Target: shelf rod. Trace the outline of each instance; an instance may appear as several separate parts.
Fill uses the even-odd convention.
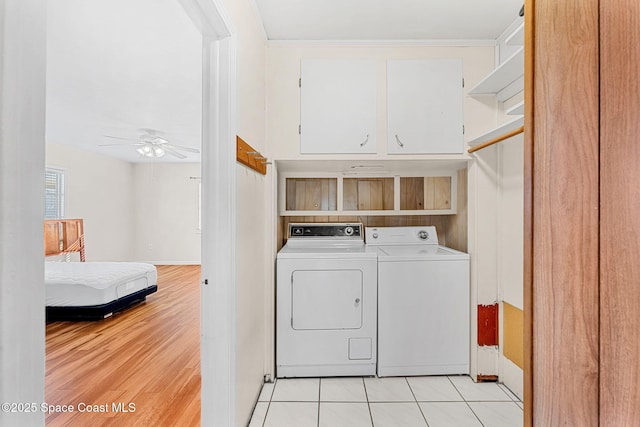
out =
[[[499,136],[486,142],[476,146],[468,149],[468,153],[472,153],[495,144],[512,137],[516,135],[524,132],[524,126],[521,127],[509,132]]]

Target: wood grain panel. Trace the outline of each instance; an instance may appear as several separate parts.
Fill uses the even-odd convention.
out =
[[[307,199],[307,180],[292,180],[295,190],[294,195],[295,195],[294,200],[293,210],[306,210],[305,204]]]
[[[280,216],[282,217],[278,217],[277,224],[277,246],[276,250],[279,251],[282,247],[286,241],[285,234],[288,227],[288,225],[285,225],[285,217]]]
[[[425,209],[432,210],[451,209],[451,177],[426,177],[424,180],[424,203]]]
[[[524,66],[524,105],[525,121],[523,167],[523,258],[523,297],[524,319],[524,379],[523,383],[524,427],[533,427],[533,409],[534,405],[533,384],[533,278],[533,162],[533,147],[535,134],[533,113],[534,107],[534,70],[535,0],[527,0],[524,5],[525,10],[524,20],[525,42],[524,51],[525,55]]]
[[[372,189],[371,187],[372,181],[366,180],[357,180],[357,188],[358,202],[357,206],[358,210],[366,210],[379,209],[379,207],[372,207],[371,197]]]
[[[381,181],[370,181],[370,205],[369,209],[379,210],[383,209],[383,185]]]
[[[420,210],[425,209],[424,198],[425,191],[424,189],[425,179],[422,177],[400,177],[400,210]]]
[[[451,177],[431,177],[425,179],[434,181],[434,208],[438,210],[449,209],[451,208]]]
[[[635,426],[640,424],[640,335],[637,330],[640,324],[640,229],[640,193],[638,185],[640,178],[640,145],[638,140],[640,133],[640,50],[640,3],[636,0],[600,1],[601,47],[600,68],[601,84],[600,121],[601,191],[600,218],[601,224],[600,283],[600,426]]]
[[[306,183],[304,195],[304,201],[302,206],[302,210],[321,210],[322,204],[322,181],[315,179],[308,179]]]
[[[433,210],[435,205],[435,190],[434,186],[435,184],[432,179],[425,179],[424,186],[424,208],[428,210]]]
[[[358,184],[356,179],[343,179],[343,210],[357,210],[358,204]]]
[[[394,210],[394,178],[386,178],[382,179],[383,185],[383,210]]]
[[[532,191],[528,207],[532,220],[532,234],[525,231],[525,236],[532,237],[531,264],[525,271],[531,275],[531,297],[533,347],[528,372],[533,383],[532,426],[598,426],[598,228],[599,189],[598,184],[599,109],[598,74],[598,0],[569,1],[535,0],[533,14],[534,35],[533,48],[533,89],[528,105],[527,133],[533,129],[525,162],[532,162],[524,187]]]
[[[328,209],[326,210],[337,210],[337,180],[335,179],[327,179],[328,185]]]
[[[285,182],[286,192],[286,210],[294,210],[297,205],[296,194],[297,187],[294,179],[287,178]]]
[[[177,426],[198,426],[200,422],[200,279],[200,266],[158,266],[158,292],[147,297],[146,302],[99,322],[50,322],[46,328],[46,354],[45,399],[48,404],[54,405],[87,403],[92,404],[135,403],[135,412],[124,413],[100,412],[46,413],[46,426],[100,426],[104,425]]]
[[[457,172],[457,188],[456,215],[449,215],[445,216],[446,225],[442,228],[446,242],[446,246],[448,246],[466,253],[468,249],[468,216],[467,193],[467,169],[462,169]]]
[[[393,210],[393,196],[394,182],[393,178],[345,178],[343,181],[343,210]]]
[[[332,178],[286,178],[286,210],[321,210],[325,211],[332,210],[336,210],[337,198],[337,180]]]

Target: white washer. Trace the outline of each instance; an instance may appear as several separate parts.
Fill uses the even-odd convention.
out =
[[[366,228],[367,249],[378,254],[378,376],[395,376],[457,374],[469,374],[470,322],[469,255],[443,246],[439,246],[435,226],[423,227],[392,227]]]
[[[277,255],[276,313],[276,377],[364,376],[376,374],[377,273],[377,254],[366,250],[362,224],[290,224],[288,242]]]

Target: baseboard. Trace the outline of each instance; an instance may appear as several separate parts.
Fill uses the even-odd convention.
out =
[[[508,358],[501,356],[502,368],[502,372],[500,378],[500,382],[502,383],[514,393],[519,399],[523,400],[523,385],[524,379],[523,370],[510,360]]]

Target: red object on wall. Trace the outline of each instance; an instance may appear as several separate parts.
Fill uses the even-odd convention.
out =
[[[478,305],[477,315],[478,321],[478,345],[483,346],[498,346],[498,303],[491,305]]]

